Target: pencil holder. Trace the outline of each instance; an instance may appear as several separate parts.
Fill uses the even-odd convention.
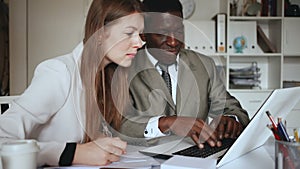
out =
[[[300,167],[300,143],[298,142],[293,142],[281,141],[275,140],[275,168],[278,169],[299,169]]]

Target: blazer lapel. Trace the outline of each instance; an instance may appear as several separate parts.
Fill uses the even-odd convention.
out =
[[[135,63],[135,74],[138,73],[145,85],[147,85],[151,90],[155,90],[159,89],[163,91],[166,97],[166,99],[165,99],[169,104],[175,113],[175,105],[171,95],[164,81],[159,73],[152,63],[150,61],[147,56],[145,52],[145,50],[140,50],[137,56],[134,65]],[[153,83],[156,82],[158,83]]]
[[[179,64],[178,80],[177,87],[177,92],[176,103],[177,111],[176,109],[178,116],[180,113],[182,108],[184,108],[188,101],[192,99],[192,100],[199,99],[200,95],[199,93],[197,81],[194,75],[195,75],[196,67],[193,63],[190,62],[188,58],[184,53],[180,53]],[[190,109],[186,109],[184,110],[188,110]]]

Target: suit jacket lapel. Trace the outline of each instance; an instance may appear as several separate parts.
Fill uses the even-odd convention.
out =
[[[139,73],[139,75],[144,83],[152,90],[161,89],[164,93],[166,97],[166,100],[169,104],[175,113],[175,106],[174,102],[164,81],[159,73],[154,66],[150,61],[147,56],[145,52],[145,50],[140,50],[135,60],[135,72],[137,72],[133,74]],[[154,82],[159,82],[157,83],[152,83]],[[133,72],[129,73],[132,74],[132,73]]]
[[[179,64],[178,80],[177,87],[177,92],[176,105],[177,109],[176,110],[178,115],[180,114],[181,110],[181,109],[188,110],[190,109],[184,109],[185,106],[190,99],[198,99],[199,95],[197,83],[194,72],[196,71],[196,66],[192,63],[190,61],[187,56],[183,53],[182,52],[180,53]]]

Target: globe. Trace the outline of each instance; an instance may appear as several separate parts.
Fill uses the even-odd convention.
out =
[[[246,38],[243,36],[239,36],[235,38],[233,42],[233,45],[235,49],[236,54],[237,53],[243,53],[243,50],[246,46]]]

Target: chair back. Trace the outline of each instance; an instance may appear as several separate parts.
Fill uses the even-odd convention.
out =
[[[0,112],[1,114],[9,108],[11,102],[15,99],[19,97],[20,96],[0,96]]]

